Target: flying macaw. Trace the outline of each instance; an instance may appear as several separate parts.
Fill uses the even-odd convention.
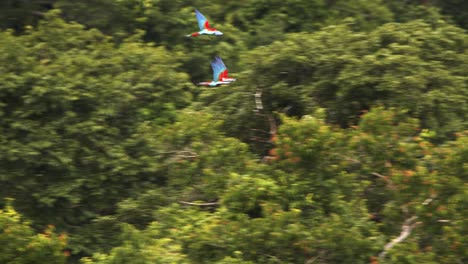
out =
[[[211,65],[213,72],[213,80],[210,82],[201,82],[197,84],[200,86],[206,86],[213,87],[230,84],[230,83],[234,81],[227,81],[222,79],[223,72],[227,71],[226,70],[226,67],[216,58],[220,58],[219,57],[215,57],[215,61],[214,59],[211,63]]]
[[[196,32],[189,35],[185,35],[188,37],[193,37],[201,35],[212,35],[219,36],[223,35],[223,33],[214,28],[211,28],[208,21],[201,12],[196,9],[195,8],[196,19],[197,19],[200,30],[199,32]]]
[[[223,70],[224,69],[220,77],[221,81],[233,82],[237,80],[228,76],[228,72],[227,68],[222,60],[219,56],[216,56],[215,58],[215,62],[222,66]]]

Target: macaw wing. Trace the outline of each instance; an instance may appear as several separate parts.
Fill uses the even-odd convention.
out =
[[[215,56],[215,58],[212,62],[218,65],[219,65],[219,66],[223,71],[227,69],[225,65],[222,61],[219,56]]]
[[[196,9],[195,8],[195,12],[198,23],[200,30],[206,29],[209,28],[209,23],[208,21],[202,13]]]
[[[222,60],[219,56],[216,56],[215,59],[216,61],[220,63],[220,64],[226,68],[227,68]]]
[[[217,57],[216,55],[215,60],[218,64],[222,66],[223,72],[222,70],[221,77],[223,78],[227,78],[228,76],[228,72],[227,68],[222,60],[218,55]]]
[[[214,61],[210,63],[213,71],[213,81],[218,82],[216,81],[220,81],[221,74],[223,71],[224,70],[223,67]]]

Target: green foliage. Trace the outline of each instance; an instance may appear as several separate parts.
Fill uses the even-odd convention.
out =
[[[42,233],[36,234],[30,226],[29,222],[22,220],[22,216],[17,212],[13,208],[8,201],[6,207],[0,210],[0,242],[2,246],[0,250],[0,262],[12,264],[33,263],[65,263],[68,253],[64,251],[66,244],[66,237],[64,234],[58,235],[54,232],[54,227],[50,226]]]
[[[379,104],[408,110],[410,115],[421,120],[422,127],[435,131],[437,140],[453,138],[453,133],[466,128],[467,98],[466,75],[464,71],[468,62],[466,51],[466,35],[463,30],[440,21],[432,25],[419,21],[402,24],[386,24],[369,33],[353,32],[346,26],[329,27],[315,34],[291,34],[283,41],[255,49],[244,56],[245,65],[253,69],[246,77],[248,82],[263,88],[264,99],[270,111],[281,111],[289,108],[287,113],[300,116],[312,111],[318,106],[326,107],[329,121],[345,126],[356,123],[361,112]],[[254,58],[264,58],[259,61]]]
[[[102,238],[102,244],[119,242],[121,240],[105,238],[106,235],[116,235],[116,231],[122,222],[132,224],[142,229],[150,222],[159,218],[153,212],[175,202],[207,202],[216,203],[227,184],[228,176],[235,171],[242,173],[255,165],[251,159],[252,155],[248,153],[247,146],[232,138],[227,138],[220,133],[215,122],[208,116],[201,113],[194,113],[190,111],[180,113],[174,123],[156,129],[150,123],[146,122],[141,124],[134,135],[125,142],[126,149],[135,151],[131,160],[122,161],[114,169],[131,176],[135,173],[147,175],[146,179],[140,176],[140,181],[133,183],[133,190],[127,197],[120,194],[113,197],[123,199],[116,204],[115,214],[97,217],[89,227],[87,232],[96,229],[100,230],[94,234],[76,234],[78,241],[89,239],[88,235],[97,239]],[[92,248],[82,248],[87,252],[95,250]]]
[[[334,3],[329,5],[331,9],[330,13],[334,15],[328,18],[327,24],[335,24],[344,18],[353,20],[353,28],[361,30],[371,30],[383,24],[394,21],[396,16],[400,16],[402,13],[392,13],[386,1],[376,0],[378,1],[356,0],[347,1],[345,0],[339,0],[335,1],[327,1]]]
[[[181,251],[181,246],[169,238],[153,239],[158,233],[157,229],[144,231],[139,231],[131,226],[124,226],[122,235],[124,243],[120,246],[113,249],[112,250],[109,255],[97,254],[92,258],[94,259],[88,258],[81,259],[83,264],[89,264],[96,263],[105,264],[134,263],[138,264],[151,263],[163,264],[176,263],[190,263],[186,260],[186,256]]]
[[[289,203],[311,217],[321,213],[325,215],[334,214],[343,215],[354,224],[367,217],[380,223],[378,230],[372,236],[380,242],[382,238],[376,234],[387,235],[396,234],[405,220],[416,216],[419,222],[409,243],[402,244],[390,252],[391,256],[389,259],[397,263],[405,258],[412,259],[409,263],[416,263],[424,261],[445,262],[464,262],[464,254],[457,251],[459,246],[467,242],[457,234],[466,226],[462,221],[457,220],[466,205],[460,198],[467,195],[460,180],[465,179],[466,155],[463,145],[467,135],[461,133],[456,141],[445,146],[436,147],[423,138],[417,129],[417,121],[406,116],[404,112],[388,111],[377,107],[363,116],[358,126],[345,131],[327,126],[323,120],[312,117],[305,117],[299,121],[286,119],[282,125],[276,142],[276,148],[271,152],[273,165],[287,173],[277,175],[279,182],[287,184],[285,197]],[[353,211],[352,208],[366,208],[370,211]],[[366,206],[359,205],[363,196],[366,202]],[[450,167],[444,166],[446,162],[451,163]]]
[[[38,29],[17,38],[8,32],[2,32],[0,65],[1,77],[1,150],[4,154],[0,159],[0,177],[3,187],[0,196],[16,198],[16,206],[28,216],[42,215],[36,224],[56,223],[59,228],[83,225],[100,214],[107,214],[115,209],[107,207],[126,197],[145,182],[158,182],[162,181],[151,171],[124,165],[134,162],[136,150],[131,148],[131,139],[138,131],[139,123],[148,122],[154,127],[172,122],[175,118],[175,110],[187,105],[191,99],[191,87],[186,74],[177,71],[177,58],[162,47],[155,48],[138,40],[138,35],[115,47],[110,38],[95,30],[84,30],[81,25],[65,23],[57,17],[57,12],[51,12]],[[151,167],[152,160],[137,160],[144,163],[144,167]]]

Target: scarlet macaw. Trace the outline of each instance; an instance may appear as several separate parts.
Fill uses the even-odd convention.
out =
[[[213,71],[213,80],[210,82],[201,82],[197,84],[200,86],[208,86],[213,87],[230,84],[230,83],[234,81],[224,80],[223,79],[223,73],[226,72],[226,77],[227,75],[227,70],[226,68],[218,56],[216,56],[214,60],[211,62],[211,66]],[[230,78],[228,79],[232,79],[234,78]]]
[[[201,35],[212,35],[219,36],[223,35],[223,33],[214,28],[211,28],[208,21],[201,12],[196,9],[195,8],[196,19],[197,19],[200,30],[199,32],[196,32],[189,35],[185,35],[188,37],[193,37]]]

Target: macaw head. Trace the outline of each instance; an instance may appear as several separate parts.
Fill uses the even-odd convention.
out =
[[[214,33],[214,35],[218,36],[222,36],[224,34],[220,31],[216,30]]]

